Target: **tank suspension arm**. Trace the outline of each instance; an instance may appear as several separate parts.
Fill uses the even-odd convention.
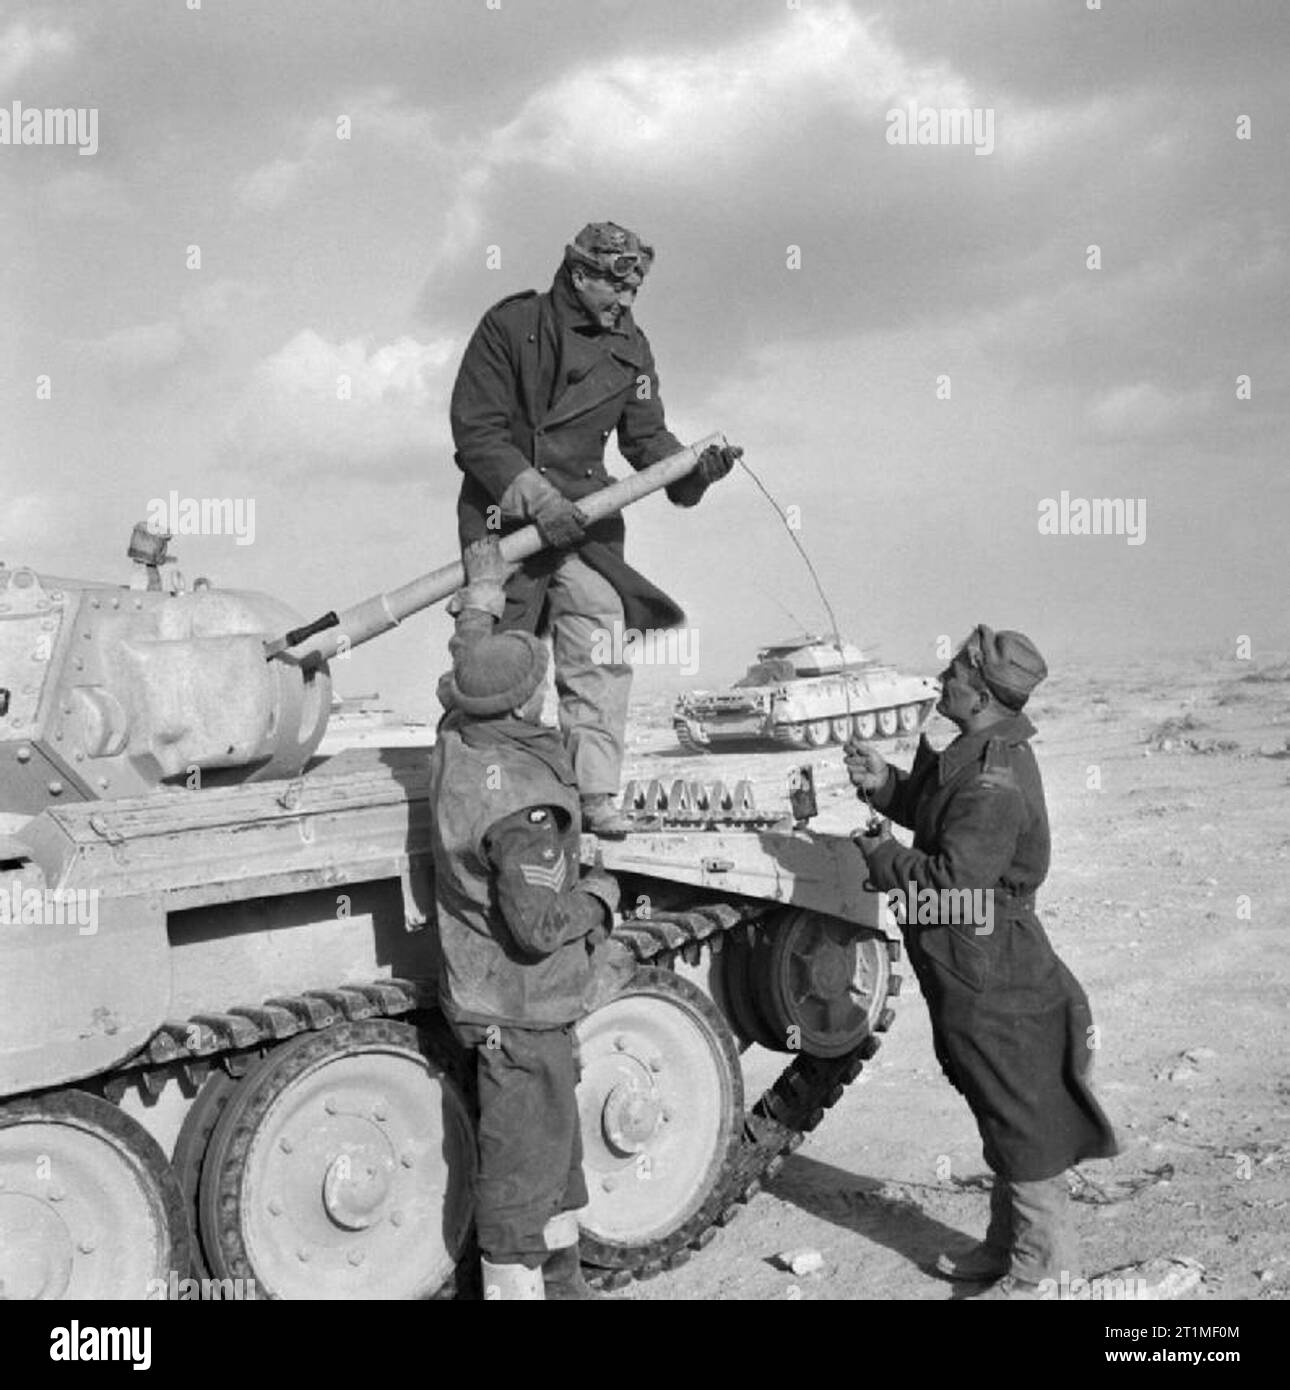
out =
[[[465,584],[463,565],[458,561],[421,575],[397,589],[371,597],[337,614],[329,613],[312,623],[265,642],[266,661],[285,656],[292,662],[313,665],[368,641],[398,625],[404,619],[450,596]],[[577,501],[578,507],[592,524],[602,520],[644,497],[682,479],[694,470],[702,453],[710,446],[725,447],[725,436],[715,432],[684,449]],[[501,538],[500,549],[504,560],[517,562],[546,548],[537,527],[530,525]]]

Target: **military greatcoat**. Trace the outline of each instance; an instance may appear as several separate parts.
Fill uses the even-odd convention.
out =
[[[909,957],[929,1006],[937,1057],[948,1079],[965,1096],[979,1125],[989,1166],[1010,1182],[1051,1178],[1082,1159],[1112,1156],[1118,1149],[1112,1128],[1088,1086],[1093,1025],[1087,997],[1075,977],[1056,954],[1034,910],[1034,897],[1049,868],[1050,836],[1040,772],[1029,743],[1035,727],[1019,713],[981,732],[962,735],[938,755],[923,737],[910,773],[891,768],[885,785],[872,798],[875,807],[915,833],[913,849],[887,840],[868,856],[870,879],[882,891],[993,889],[992,922],[952,922],[903,925]]]
[[[639,470],[685,447],[667,430],[651,346],[628,310],[615,330],[602,330],[581,307],[563,268],[546,294],[527,291],[500,301],[485,314],[466,348],[453,391],[450,414],[458,465],[465,475],[458,501],[459,534],[463,546],[490,533],[489,514],[520,474],[532,467],[574,502],[612,482],[604,461],[605,446],[612,432],[627,463]],[[578,554],[612,583],[624,602],[624,626],[641,630],[670,628],[684,620],[680,606],[623,561],[625,526],[619,515],[593,525]],[[499,628],[538,629],[548,577],[560,554],[548,551],[530,558],[507,583],[507,607]],[[698,501],[702,488],[688,477],[667,490],[673,503],[688,507]]]

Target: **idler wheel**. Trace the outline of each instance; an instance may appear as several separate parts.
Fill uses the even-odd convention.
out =
[[[806,910],[791,911],[773,930],[759,935],[753,946],[747,968],[754,1002],[762,1026],[758,1040],[770,1036],[777,1051],[798,1051],[825,1059],[840,1056],[857,1047],[876,1027],[886,1001],[890,977],[890,964],[886,938],[879,932]]]

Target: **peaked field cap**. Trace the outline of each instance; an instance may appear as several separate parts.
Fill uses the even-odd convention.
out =
[[[528,632],[510,631],[484,638],[462,655],[450,676],[445,679],[443,693],[449,696],[452,706],[471,716],[486,717],[507,713],[523,706],[542,684],[546,676],[548,657],[546,644]]]
[[[987,686],[1003,703],[1019,709],[1032,692],[1048,675],[1047,665],[1034,643],[1024,634],[1014,630],[995,631],[980,623],[963,645],[977,656],[979,669]]]

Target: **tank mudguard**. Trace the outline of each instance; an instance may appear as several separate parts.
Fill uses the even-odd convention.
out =
[[[645,875],[746,897],[802,907],[869,928],[885,928],[884,898],[864,886],[867,872],[862,854],[846,836],[808,830],[710,831],[689,832],[669,829],[631,833],[622,841],[583,839],[583,858],[590,863],[597,858],[611,872]]]
[[[16,897],[7,881],[18,877],[0,874],[0,890],[6,901],[0,924],[0,979],[4,980],[5,1006],[0,1012],[0,1097],[72,1081],[108,1070],[145,1043],[164,1020],[171,990],[165,913],[159,900],[134,897],[101,898],[89,890],[67,893],[60,902],[41,890],[20,889]]]

